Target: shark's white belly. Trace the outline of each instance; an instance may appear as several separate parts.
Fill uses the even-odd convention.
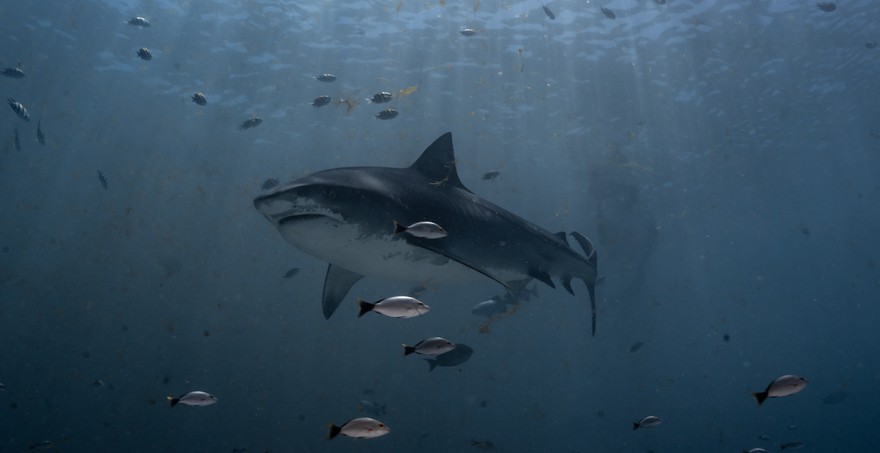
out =
[[[488,281],[487,277],[468,267],[436,253],[410,245],[401,238],[394,239],[389,225],[389,234],[382,236],[365,236],[356,225],[343,223],[324,217],[315,219],[299,221],[278,228],[286,240],[308,254],[360,275],[416,284],[430,282],[436,283],[478,281],[482,279]],[[485,269],[504,281],[517,279],[523,277],[500,269]]]

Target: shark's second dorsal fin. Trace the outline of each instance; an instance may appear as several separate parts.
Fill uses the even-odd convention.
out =
[[[419,172],[432,181],[432,185],[439,187],[450,186],[467,190],[463,185],[460,180],[457,173],[452,141],[452,136],[451,132],[447,132],[434,141],[411,166],[410,168]]]

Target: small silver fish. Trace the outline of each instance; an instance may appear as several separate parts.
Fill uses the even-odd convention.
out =
[[[494,296],[487,300],[480,302],[473,307],[471,311],[474,315],[487,318],[491,318],[495,315],[504,313],[507,311],[507,307],[503,299],[498,296]]]
[[[105,385],[104,381],[103,381],[100,379],[96,379],[92,382],[91,387],[94,388],[103,388]]]
[[[616,19],[616,14],[611,10],[605,7],[600,7],[601,12],[608,18],[611,19]]]
[[[377,403],[377,402],[369,400],[361,400],[358,404],[358,410],[375,416],[380,416],[386,414],[386,404]]]
[[[255,116],[248,119],[243,122],[239,127],[240,130],[244,130],[256,127],[260,125],[264,121],[259,117]]]
[[[152,55],[149,49],[144,47],[139,49],[138,49],[136,53],[138,57],[142,59],[143,60],[148,61],[152,59]]]
[[[468,37],[474,36],[479,33],[478,32],[477,30],[469,28],[465,28],[460,30],[461,34]]]
[[[394,222],[394,233],[397,234],[405,232],[413,236],[428,239],[439,239],[447,236],[448,234],[442,227],[435,223],[427,221],[418,222],[408,226],[402,225],[395,221]]]
[[[328,439],[332,439],[336,437],[340,434],[344,435],[348,437],[366,439],[379,437],[388,434],[390,431],[389,427],[380,421],[366,417],[360,417],[345,422],[341,427],[331,423],[329,427]]]
[[[25,77],[25,73],[21,69],[17,67],[15,68],[9,67],[2,70],[2,75],[8,77],[16,79],[20,79]]]
[[[197,93],[193,94],[191,98],[193,102],[197,104],[198,105],[203,106],[207,104],[207,99],[205,95],[201,92],[195,92]]]
[[[28,448],[32,450],[38,450],[43,451],[54,450],[58,451],[53,441],[47,440],[42,441],[36,442],[29,445]]]
[[[365,314],[372,311],[392,318],[411,318],[419,316],[430,311],[430,307],[417,299],[409,296],[392,296],[378,301],[374,303],[370,303],[358,298],[358,304],[360,308],[358,317],[362,317]]]
[[[38,121],[37,134],[37,140],[40,145],[45,145],[46,143],[46,138],[41,128],[41,121],[42,120]]]
[[[18,101],[13,98],[8,98],[8,103],[10,107],[15,113],[19,118],[25,121],[30,121],[30,116],[26,108],[22,103]]]
[[[322,82],[328,83],[333,82],[337,80],[337,78],[335,75],[327,73],[323,73],[325,74],[320,74],[317,76],[315,76],[315,79]]]
[[[390,102],[393,98],[392,93],[388,92],[380,92],[373,95],[372,98],[368,98],[367,101],[369,103],[377,103],[377,104]]]
[[[375,117],[381,120],[388,120],[396,118],[400,114],[397,110],[389,108],[379,112],[375,114]]]
[[[419,342],[414,346],[403,345],[404,350],[402,355],[408,355],[414,353],[422,355],[439,355],[450,351],[456,347],[454,343],[441,337],[432,337]]]
[[[747,450],[743,450],[743,453],[767,453],[767,450],[759,447],[758,447]]]
[[[775,398],[787,396],[797,393],[804,389],[808,382],[805,378],[792,375],[783,375],[771,382],[763,392],[753,392],[752,394],[759,406],[768,398]]]
[[[316,98],[310,103],[314,107],[319,107],[327,105],[331,102],[332,98],[329,96],[324,95]]]
[[[663,423],[663,421],[660,417],[654,416],[646,416],[637,422],[633,422],[633,430],[636,430],[640,428],[645,428],[654,427],[659,425]]]
[[[192,391],[176,398],[169,396],[165,398],[170,402],[170,407],[174,407],[178,404],[182,404],[192,406],[207,406],[217,403],[217,397],[202,391]]]
[[[131,19],[127,22],[129,25],[138,26],[146,28],[151,26],[150,22],[145,18],[143,17],[138,16]]]
[[[5,384],[0,383],[0,391],[5,391],[7,387]]]

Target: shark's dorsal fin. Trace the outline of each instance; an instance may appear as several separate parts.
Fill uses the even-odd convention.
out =
[[[451,132],[447,132],[434,141],[410,167],[422,174],[431,181],[431,184],[437,187],[454,187],[467,190],[463,185],[460,180],[457,173]]]

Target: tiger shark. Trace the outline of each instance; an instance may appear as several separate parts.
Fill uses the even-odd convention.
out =
[[[329,319],[354,285],[365,276],[414,283],[462,282],[477,279],[492,279],[509,290],[535,279],[555,289],[554,278],[572,295],[571,279],[583,280],[589,293],[593,336],[596,329],[595,285],[597,276],[597,254],[591,240],[576,231],[570,234],[584,251],[582,256],[569,246],[564,232],[554,234],[474,194],[463,185],[457,173],[451,133],[445,133],[432,143],[411,166],[404,168],[376,167],[347,167],[324,170],[268,190],[254,199],[254,205],[288,242],[306,253],[329,263],[324,284],[322,303],[324,317]],[[406,225],[422,221],[432,221],[446,230],[448,236],[431,239],[395,232],[395,222]]]

